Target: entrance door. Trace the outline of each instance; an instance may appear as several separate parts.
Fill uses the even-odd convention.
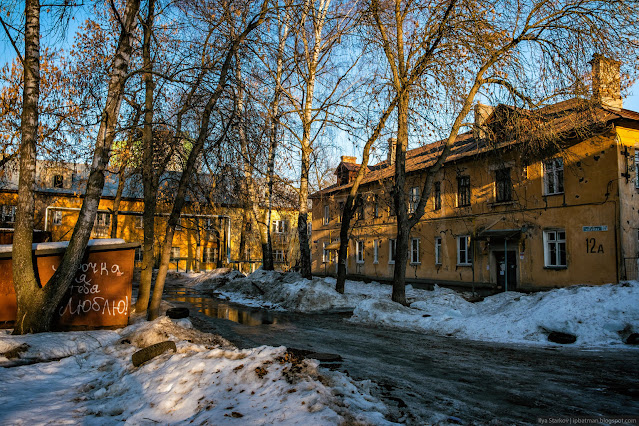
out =
[[[497,280],[498,291],[514,291],[517,287],[517,265],[516,252],[510,251],[505,252],[503,251],[499,252],[495,251],[494,253],[496,262]]]

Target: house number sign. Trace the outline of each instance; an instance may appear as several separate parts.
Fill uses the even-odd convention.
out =
[[[596,232],[607,231],[608,229],[608,227],[604,225],[605,226],[583,226],[582,228],[583,232]]]

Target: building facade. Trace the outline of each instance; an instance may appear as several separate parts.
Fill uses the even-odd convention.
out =
[[[573,100],[563,102],[530,114],[503,106],[488,110],[482,105],[476,112],[477,129],[485,129],[495,137],[488,138],[483,130],[477,130],[460,135],[443,167],[435,177],[424,215],[411,232],[406,276],[408,281],[454,286],[484,288],[495,291],[544,289],[579,284],[602,284],[637,278],[637,255],[639,248],[639,113],[622,109],[618,93],[607,93],[608,102]],[[370,167],[360,188],[361,200],[350,231],[347,270],[349,276],[378,280],[392,280],[394,264],[396,223],[389,194],[394,168],[390,154],[388,160]],[[351,185],[349,172],[358,168],[352,157],[343,157],[336,171],[338,183],[313,195],[312,269],[315,274],[332,275],[336,274],[341,210]],[[425,178],[425,168],[434,163],[440,145],[436,143],[407,152],[407,188],[409,214],[417,204]],[[543,128],[552,129],[552,143],[538,144],[537,149],[530,149],[531,140],[514,135],[512,122],[531,124],[533,119]]]
[[[261,265],[261,248],[258,230],[248,224],[244,208],[233,200],[239,199],[224,189],[224,198],[198,197],[194,190],[183,211],[173,239],[170,268],[178,270],[204,270],[222,267],[231,267],[247,272],[255,269]],[[35,229],[43,231],[49,241],[66,241],[70,239],[83,201],[83,188],[88,171],[84,165],[55,162],[39,162],[37,166],[37,179]],[[280,204],[271,214],[272,237],[275,265],[277,269],[288,270],[295,264],[298,253],[296,232],[297,224],[297,210]],[[134,176],[129,178],[124,186],[117,211],[117,231],[115,237],[123,239],[127,242],[143,242],[142,214],[144,206],[141,182]],[[118,184],[117,176],[109,175],[101,199],[91,238],[111,238],[115,218],[114,209]],[[10,233],[15,219],[17,199],[17,172],[6,166],[0,175],[0,228]],[[155,256],[158,263],[160,249],[164,243],[164,235],[172,201],[160,195],[155,222]],[[170,195],[170,185],[171,177],[167,175],[159,193]],[[137,249],[135,259],[137,267],[141,261],[141,250]]]

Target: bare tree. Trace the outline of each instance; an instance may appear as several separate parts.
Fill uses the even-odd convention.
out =
[[[14,282],[18,304],[17,318],[14,333],[19,334],[45,331],[50,328],[54,312],[70,285],[83,257],[95,218],[105,179],[104,175],[109,159],[111,146],[113,142],[132,49],[133,32],[140,0],[130,0],[126,5],[120,24],[121,32],[114,56],[106,103],[102,114],[95,144],[93,162],[88,179],[84,201],[68,247],[58,269],[45,287],[41,288],[36,281],[32,261],[31,245],[33,225],[36,155],[35,150],[38,128],[37,105],[39,85],[39,53],[40,5],[38,1],[28,1],[25,5],[26,24],[25,29],[25,92],[23,96],[23,123],[21,149],[21,167],[19,187],[18,213],[13,253],[14,271]]]

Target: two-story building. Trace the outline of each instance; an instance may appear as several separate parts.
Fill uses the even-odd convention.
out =
[[[639,246],[639,113],[622,109],[619,80],[619,63],[598,56],[593,59],[593,100],[573,99],[534,111],[525,111],[501,105],[495,108],[479,105],[476,109],[476,128],[457,137],[451,153],[436,176],[423,216],[411,232],[406,281],[465,287],[475,286],[497,290],[533,290],[580,284],[601,284],[636,278]],[[349,276],[378,280],[392,280],[394,264],[396,223],[389,194],[394,174],[394,145],[390,140],[388,160],[369,167],[359,191],[362,199],[350,231],[347,271]],[[333,186],[313,194],[312,270],[314,274],[336,274],[341,211],[358,165],[353,157],[343,157],[336,171],[338,181]],[[434,163],[441,150],[441,141],[407,151],[407,195],[409,213],[417,206],[427,167]]]
[[[261,248],[258,230],[251,227],[238,191],[222,179],[200,173],[189,187],[189,194],[172,242],[170,268],[182,270],[207,269],[228,266],[245,271],[252,271],[261,265]],[[36,170],[37,187],[35,192],[36,200],[35,228],[39,231],[38,240],[65,241],[70,239],[82,204],[88,169],[87,165],[59,162],[39,161]],[[121,190],[119,206],[115,208],[119,179],[117,174],[108,173],[93,228],[91,238],[111,238],[115,217],[118,223],[115,238],[121,238],[128,242],[143,242],[142,214],[144,209],[143,188],[139,175],[128,175]],[[294,264],[299,252],[296,234],[298,210],[282,190],[275,194],[274,209],[271,216],[272,242],[276,269],[288,270]],[[17,199],[17,166],[14,161],[0,170],[0,233],[5,243],[10,243],[12,230],[15,219]],[[165,172],[161,182],[155,224],[155,256],[158,263],[160,250],[164,242],[164,234],[171,207],[173,190],[179,178],[179,171]],[[136,266],[142,259],[142,252],[136,249]],[[262,201],[261,210],[266,205]]]

